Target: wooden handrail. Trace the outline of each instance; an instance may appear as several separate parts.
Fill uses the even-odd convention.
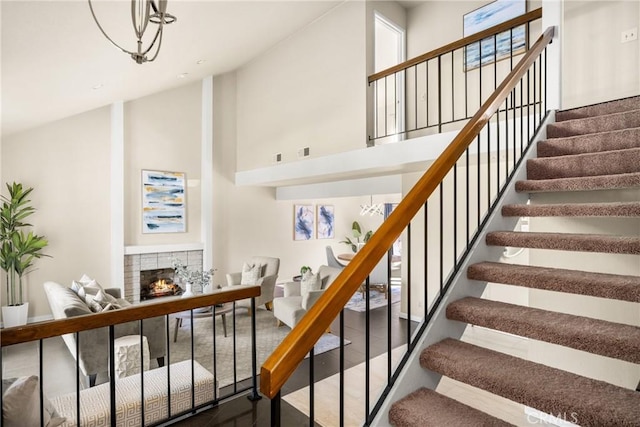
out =
[[[346,267],[263,364],[261,368],[261,392],[270,398],[274,398],[289,377],[337,316],[388,249],[400,235],[444,178],[496,111],[505,98],[513,89],[553,38],[554,30],[551,26],[541,36],[488,99],[403,199]]]
[[[469,44],[473,43],[503,32],[518,26],[542,18],[542,7],[534,10],[472,35],[468,36],[404,62],[374,74],[368,77],[368,84],[377,80],[439,56],[464,47]]]
[[[260,286],[238,285],[240,286],[226,287],[213,293],[186,298],[161,299],[143,304],[134,305],[117,310],[50,321],[40,322],[17,327],[7,328],[0,331],[0,343],[2,347],[27,342],[59,336],[69,333],[73,333],[118,324],[171,314],[178,312],[230,302],[237,300],[259,296],[261,292]]]

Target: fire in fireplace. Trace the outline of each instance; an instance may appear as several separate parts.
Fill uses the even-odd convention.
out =
[[[141,271],[140,274],[140,301],[167,296],[180,295],[183,291],[178,284],[174,283],[174,270],[169,268],[165,269],[160,269]]]

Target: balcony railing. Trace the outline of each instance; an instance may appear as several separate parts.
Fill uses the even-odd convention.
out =
[[[260,286],[234,286],[209,294],[186,298],[165,298],[112,311],[30,324],[25,326],[3,329],[0,333],[2,352],[0,379],[7,372],[16,372],[16,366],[10,366],[5,355],[15,347],[18,353],[37,351],[37,372],[22,372],[23,378],[36,375],[38,400],[30,408],[23,402],[27,411],[40,411],[40,426],[45,426],[51,411],[50,402],[59,413],[67,418],[64,426],[86,425],[89,420],[98,420],[112,426],[127,425],[158,425],[211,408],[240,394],[247,394],[251,400],[261,399],[257,387],[255,297],[260,295]],[[108,371],[103,383],[92,387],[81,386],[84,381],[80,365],[80,357],[75,357],[74,368],[58,371],[55,367],[67,365],[72,356],[68,354],[64,345],[53,345],[51,340],[61,343],[61,337],[70,333],[75,339],[75,354],[82,356],[79,343],[102,331],[108,333],[108,344],[103,351],[108,351]],[[143,368],[146,363],[155,365],[155,361],[148,362],[149,354],[145,349],[146,338],[149,319],[160,319],[164,330],[152,332],[163,337],[164,355],[158,358],[158,367],[123,377],[115,365],[131,363]],[[139,338],[140,360],[116,360],[115,347],[118,329],[127,325],[137,326],[140,334],[134,337],[133,346]],[[210,340],[196,341],[193,317],[201,317],[202,310],[207,310],[213,323]],[[252,351],[237,357],[236,343],[240,338],[236,332],[240,315],[244,324],[250,322],[248,332]],[[216,347],[220,348],[222,339],[231,342],[233,358],[231,367],[220,360]],[[191,324],[189,340],[182,336],[179,344],[174,344],[178,331],[177,315],[182,319],[182,324]],[[51,395],[46,391],[55,387],[57,382],[73,383],[73,390],[66,390],[63,396]],[[234,301],[251,297],[251,309],[248,314],[244,309],[237,315]],[[227,318],[223,319],[215,313],[224,304]],[[53,360],[52,356],[60,356],[61,346],[68,360]],[[221,384],[223,366],[227,373],[225,383]],[[247,377],[238,374],[241,364],[243,372],[250,372]],[[220,336],[223,325],[225,337]],[[69,375],[75,375],[73,379],[65,378]],[[58,349],[47,353],[51,347]],[[230,325],[220,324],[229,320]]]
[[[373,94],[373,123],[369,144],[377,144],[459,129],[465,124],[488,98],[529,48],[533,34],[540,32],[538,22],[542,15],[542,9],[537,9],[473,35],[464,38],[372,75],[367,79]]]

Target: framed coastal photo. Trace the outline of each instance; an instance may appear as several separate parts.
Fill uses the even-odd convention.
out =
[[[334,206],[332,205],[317,205],[317,239],[331,239],[335,238],[335,229],[334,227],[335,223]]]
[[[314,234],[314,220],[315,218],[313,205],[297,204],[294,207],[294,219],[293,223],[294,227],[294,240],[298,241],[301,240],[309,240],[313,238]]]
[[[484,39],[480,42],[473,43],[465,48],[464,70],[468,71],[509,57],[512,49],[514,55],[524,52],[526,48],[526,35],[525,24],[510,31],[506,31],[497,35],[495,40],[491,37]],[[463,38],[472,35],[526,13],[526,0],[497,0],[468,13],[463,16]]]
[[[171,233],[186,232],[186,184],[185,173],[164,171],[142,170],[142,233]]]

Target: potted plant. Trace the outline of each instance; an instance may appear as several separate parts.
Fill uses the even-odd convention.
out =
[[[345,237],[345,240],[339,242],[346,244],[351,247],[352,251],[355,253],[360,249],[361,245],[367,242],[370,238],[374,231],[370,230],[363,234],[360,224],[355,220],[352,225],[352,232],[353,240],[349,237]],[[361,236],[363,239],[362,243],[360,240]]]
[[[6,184],[9,193],[8,197],[1,195],[2,207],[0,214],[0,267],[5,272],[6,280],[6,297],[7,305],[2,307],[4,327],[23,325],[27,323],[28,303],[23,303],[23,278],[30,270],[35,260],[47,255],[41,253],[42,249],[48,245],[48,241],[42,236],[37,235],[30,231],[26,232],[25,228],[33,226],[24,221],[36,211],[30,204],[29,195],[34,189],[30,187],[25,189],[21,183]]]

